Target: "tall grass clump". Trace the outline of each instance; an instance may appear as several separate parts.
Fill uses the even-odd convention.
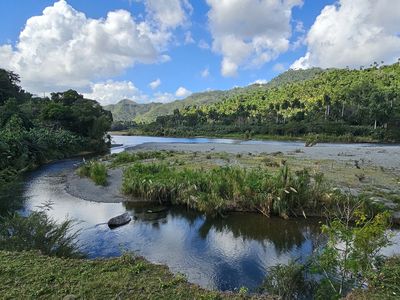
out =
[[[66,220],[59,224],[49,217],[45,211],[33,211],[27,218],[16,213],[2,218],[0,218],[0,250],[13,251],[22,251],[37,250],[45,255],[61,257],[82,257],[83,255],[80,251],[77,243],[77,239],[79,232],[72,232],[74,221],[70,220]]]
[[[100,185],[105,186],[107,183],[107,167],[102,163],[95,161],[89,161],[81,166],[77,171],[78,175],[82,177],[88,177],[94,181],[96,185]]]
[[[323,201],[327,194],[327,186],[323,183],[322,176],[318,174],[311,176],[307,170],[292,173],[287,166],[283,166],[277,174],[270,173],[264,169],[246,169],[235,167],[217,167],[209,170],[183,169],[174,168],[162,163],[136,163],[125,170],[122,188],[124,193],[136,197],[154,201],[167,202],[174,204],[184,204],[191,208],[208,213],[218,213],[229,210],[256,210],[266,215],[275,214],[285,217],[299,213],[305,215],[304,211],[311,209]]]

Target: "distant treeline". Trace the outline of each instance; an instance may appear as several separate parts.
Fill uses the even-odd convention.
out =
[[[64,158],[83,151],[104,151],[107,147],[106,134],[112,124],[112,116],[110,112],[104,110],[96,101],[85,99],[75,91],[71,90],[60,93],[52,93],[50,98],[35,97],[21,88],[18,74],[0,69],[0,197],[2,193],[1,188],[14,181],[19,174],[38,165],[54,159]]]
[[[151,133],[155,135],[219,135],[240,133],[248,136],[257,135],[273,135],[299,137],[311,134],[317,134],[325,136],[340,137],[349,141],[357,140],[360,136],[366,140],[391,142],[400,140],[400,63],[387,66],[380,66],[376,63],[369,68],[356,70],[344,69],[330,69],[319,73],[314,77],[308,80],[295,82],[276,87],[266,87],[261,85],[248,90],[249,92],[231,96],[219,102],[207,105],[186,107],[182,109],[176,109],[172,115],[160,116],[152,123],[133,126],[142,133]]]

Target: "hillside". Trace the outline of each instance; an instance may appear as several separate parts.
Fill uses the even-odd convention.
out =
[[[400,64],[397,63],[389,66],[381,66],[375,65],[371,68],[359,70],[339,69],[333,69],[308,73],[312,79],[304,80],[292,75],[297,71],[288,71],[286,76],[291,76],[293,81],[285,84],[281,82],[289,82],[284,78],[280,78],[277,86],[259,85],[253,85],[247,88],[241,89],[216,103],[181,109],[172,115],[164,116],[149,126],[143,127],[143,131],[154,132],[160,135],[221,135],[242,133],[268,135],[301,136],[312,134],[320,134],[332,136],[342,136],[351,142],[356,136],[369,137],[366,141],[395,141],[400,139],[400,92],[398,88],[400,84]]]
[[[245,95],[254,90],[264,89],[268,89],[272,87],[277,87],[289,83],[298,82],[314,78],[325,71],[316,67],[308,70],[289,70],[281,74],[266,84],[255,84],[240,88],[236,88],[226,91],[220,91],[218,90],[195,93],[182,100],[177,100],[173,102],[164,104],[158,103],[139,104],[127,99],[121,101],[114,105],[110,105],[103,107],[107,110],[111,111],[115,122],[123,122],[135,120],[138,123],[149,123],[154,121],[159,116],[171,115],[177,109],[183,109],[189,107],[207,105],[217,103],[235,96]]]
[[[120,101],[114,105],[108,105],[104,107],[104,109],[110,111],[113,116],[114,122],[121,122],[132,121],[137,115],[141,115],[146,113],[150,110],[158,106],[160,106],[163,104],[157,103],[139,104],[129,99],[125,99]]]

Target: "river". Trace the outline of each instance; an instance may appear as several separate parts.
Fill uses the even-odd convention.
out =
[[[70,217],[78,221],[75,228],[81,230],[79,243],[90,258],[119,256],[125,251],[132,251],[154,263],[165,264],[175,273],[183,273],[189,281],[210,289],[233,290],[245,286],[254,291],[263,281],[269,267],[281,263],[286,263],[292,259],[305,260],[312,252],[319,235],[319,220],[294,219],[285,221],[279,218],[267,218],[259,214],[241,213],[233,213],[224,218],[212,218],[181,208],[171,208],[167,211],[157,214],[147,214],[148,206],[129,203],[102,203],[90,202],[72,196],[65,191],[65,172],[73,168],[77,160],[66,160],[44,166],[26,176],[24,192],[25,202],[23,212],[28,212],[47,202],[53,203],[49,214],[58,221]],[[124,146],[113,148],[113,152],[122,151],[126,148],[147,142],[208,143],[251,143],[233,140],[200,138],[194,139],[116,136],[113,141]],[[108,219],[127,211],[135,218],[127,225],[111,231],[105,223]],[[386,249],[387,254],[397,253],[397,246]],[[295,142],[268,142],[276,144],[282,143],[291,144],[295,147],[300,145]],[[395,241],[399,240],[399,235],[395,235]]]

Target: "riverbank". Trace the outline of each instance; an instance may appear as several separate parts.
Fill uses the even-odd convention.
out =
[[[36,298],[81,299],[209,299],[243,299],[244,296],[238,294],[209,291],[201,288],[197,285],[188,283],[183,275],[173,275],[166,266],[152,264],[141,258],[126,254],[119,258],[94,260],[80,259],[66,259],[44,256],[34,252],[8,252],[0,251],[0,294],[2,299],[27,299]],[[266,296],[258,295],[252,299],[274,299]]]
[[[320,144],[313,147],[306,147],[301,144],[295,144],[289,143],[286,145],[272,142],[268,144],[263,144],[255,142],[252,144],[234,144],[212,143],[207,144],[173,143],[146,143],[126,149],[132,151],[153,151],[164,150],[197,152],[215,152],[213,153],[224,152],[234,154],[246,154],[250,153],[257,154],[263,153],[268,154],[275,154],[279,153],[302,159],[308,159],[317,161],[322,160],[331,160],[334,162],[341,162],[354,164],[355,161],[359,161],[359,164],[374,167],[383,167],[392,170],[400,177],[400,145],[389,146],[384,149],[378,145],[370,145],[366,146],[361,144],[349,148],[344,145],[324,144]]]
[[[134,197],[122,193],[123,170],[130,166],[134,161],[147,163],[152,162],[157,163],[162,162],[174,168],[182,169],[214,169],[220,167],[226,167],[244,169],[255,169],[261,167],[268,173],[273,174],[279,173],[282,165],[287,165],[294,174],[306,170],[312,177],[316,174],[323,174],[325,181],[333,188],[338,188],[344,192],[354,195],[359,195],[370,202],[385,206],[392,211],[395,223],[399,222],[400,212],[399,182],[400,174],[400,147],[396,146],[387,147],[359,145],[355,147],[318,145],[314,147],[306,147],[293,143],[284,144],[272,142],[268,144],[221,144],[147,143],[128,149],[128,153],[144,153],[159,152],[153,160],[151,155],[146,158],[132,160],[132,158],[124,159],[115,164],[115,159],[120,160],[113,155],[102,158],[108,166],[108,184],[104,186],[97,186],[90,180],[86,178],[81,178],[72,172],[66,176],[66,191],[76,197],[91,201],[112,203],[126,201],[149,201],[148,197],[142,197],[140,192]],[[236,202],[236,206],[229,205],[228,210],[241,211],[255,211],[252,205],[240,205]],[[313,209],[306,211],[307,216],[321,216],[320,207],[317,212]],[[303,215],[303,211],[295,211],[295,215]]]
[[[207,138],[232,139],[250,141],[295,141],[304,143],[311,139],[316,141],[319,143],[345,143],[349,144],[360,143],[366,143],[379,144],[381,143],[389,145],[396,144],[393,142],[381,141],[368,136],[351,136],[347,135],[341,136],[328,135],[324,134],[298,136],[276,135],[259,134],[239,133],[231,133],[221,134],[210,132],[204,132],[200,133],[187,135],[165,135],[162,137],[169,138]],[[151,132],[139,130],[134,130],[129,130],[110,131],[109,135],[134,136],[151,136],[158,137],[160,132]]]

